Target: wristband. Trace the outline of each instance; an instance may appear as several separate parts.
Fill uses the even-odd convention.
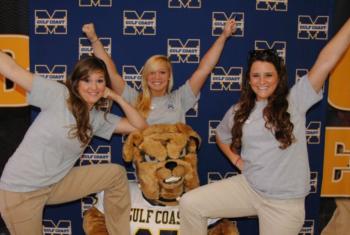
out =
[[[99,39],[97,36],[96,39],[92,41],[91,40],[91,44],[92,44],[98,41]]]

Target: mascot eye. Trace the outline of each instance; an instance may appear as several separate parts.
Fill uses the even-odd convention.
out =
[[[157,159],[155,157],[147,155],[146,153],[144,157],[144,158],[146,162],[157,162]]]
[[[179,157],[180,159],[185,157],[187,154],[187,152],[185,148],[183,148],[183,150],[181,152]]]

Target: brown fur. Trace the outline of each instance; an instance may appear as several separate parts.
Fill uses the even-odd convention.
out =
[[[123,149],[123,157],[126,162],[133,162],[135,166],[140,188],[144,196],[147,200],[156,204],[171,206],[178,206],[177,199],[184,193],[199,186],[199,178],[197,168],[197,150],[201,142],[200,136],[189,126],[184,124],[179,123],[177,124],[161,124],[153,125],[142,131],[136,131],[129,135],[124,144]],[[102,235],[107,233],[97,233],[105,228],[104,219],[103,215],[95,207],[88,210],[84,216],[84,230],[87,235]],[[225,221],[229,223],[222,224],[220,223],[210,230],[212,235],[237,235],[239,234],[235,224],[229,221]]]
[[[221,221],[214,226],[208,230],[208,235],[239,235],[239,232],[236,225],[234,223],[227,219],[222,219]]]
[[[84,213],[83,227],[86,234],[89,235],[108,235],[107,229],[105,225],[105,219],[104,214],[94,207],[92,207]]]

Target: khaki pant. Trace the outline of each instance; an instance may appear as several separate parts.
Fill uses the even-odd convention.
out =
[[[35,235],[42,234],[42,219],[44,206],[68,202],[76,200],[93,193],[104,191],[104,204],[107,229],[110,235],[130,235],[129,217],[130,213],[130,198],[128,184],[125,169],[117,164],[102,164],[100,165],[94,165],[75,167],[59,182],[51,186],[36,191],[28,192],[13,192],[0,190],[0,212],[8,228],[12,235]]]
[[[305,214],[304,205],[304,198],[297,199],[281,200],[264,198],[251,189],[243,175],[239,175],[230,178],[206,185],[190,191],[183,195],[180,200],[180,235],[207,235],[207,218],[229,218],[251,216],[257,215],[259,220],[259,229],[261,235],[297,235],[301,229],[304,223]]]
[[[321,235],[348,235],[350,232],[350,199],[348,198],[336,198],[335,201],[337,206],[335,211],[334,212],[332,217],[324,229],[322,230]]]

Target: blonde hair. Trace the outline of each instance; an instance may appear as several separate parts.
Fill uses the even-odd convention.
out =
[[[137,99],[135,107],[145,119],[148,115],[151,107],[151,91],[148,86],[146,77],[152,72],[158,69],[160,66],[165,64],[169,72],[169,80],[168,84],[167,93],[170,93],[172,89],[173,85],[173,79],[172,66],[169,60],[166,56],[162,55],[154,55],[149,58],[144,65],[142,73],[142,80],[141,82],[142,90],[139,95]]]

